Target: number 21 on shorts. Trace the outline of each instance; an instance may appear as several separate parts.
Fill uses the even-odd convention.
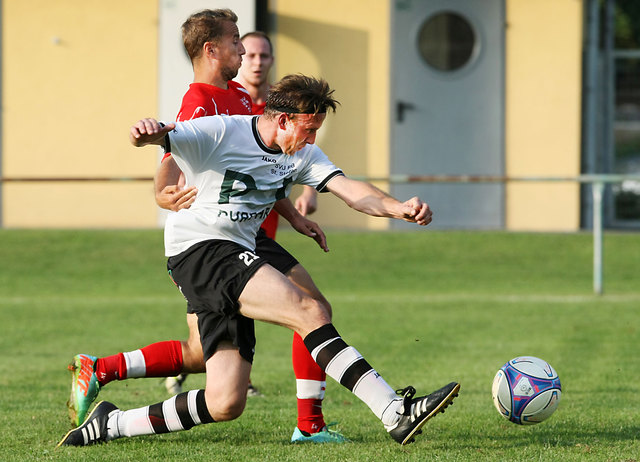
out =
[[[239,254],[238,258],[244,262],[246,266],[249,266],[256,260],[260,257],[252,252],[248,251],[246,251]]]

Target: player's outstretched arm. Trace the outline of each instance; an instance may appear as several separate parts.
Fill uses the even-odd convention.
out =
[[[428,205],[416,196],[405,202],[401,202],[369,183],[351,179],[345,176],[336,176],[327,183],[327,189],[342,200],[352,208],[368,215],[400,219],[423,226],[428,225],[432,220],[432,212]]]
[[[131,127],[130,132],[130,142],[137,147],[141,147],[150,144],[164,146],[164,139],[165,135],[175,128],[175,124],[171,123],[165,125],[152,118],[146,118],[140,120]]]
[[[318,224],[306,218],[299,213],[289,199],[285,198],[277,201],[274,206],[274,209],[284,218],[288,221],[295,230],[314,239],[325,252],[329,251],[326,241],[326,236]]]

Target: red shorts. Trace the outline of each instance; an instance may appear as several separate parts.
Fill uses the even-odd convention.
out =
[[[279,214],[273,209],[265,219],[261,227],[266,233],[267,237],[271,238],[271,239],[275,240],[276,233],[278,225],[278,220]]]

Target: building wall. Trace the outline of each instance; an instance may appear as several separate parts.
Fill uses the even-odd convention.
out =
[[[144,115],[159,114],[159,101],[168,101],[159,84],[159,55],[165,51],[159,45],[160,10],[174,5],[172,0],[111,1],[85,0],[23,0],[2,2],[3,111],[2,116],[2,176],[10,177],[152,177],[158,161],[154,148],[134,149],[127,143],[130,124]],[[341,104],[336,114],[329,116],[317,142],[348,175],[385,176],[389,173],[390,123],[390,1],[352,0],[348,2],[279,0],[269,2],[274,21],[275,79],[295,71],[325,77],[335,89]],[[506,0],[507,17],[506,48],[506,173],[510,176],[573,176],[580,172],[580,125],[582,2],[578,0]],[[158,210],[154,203],[152,183],[148,182],[6,183],[2,185],[2,225],[9,227],[152,227],[158,224]],[[511,230],[574,230],[579,228],[579,186],[572,183],[511,183],[506,190],[506,227]],[[353,211],[329,194],[320,196],[320,210],[313,218],[327,227],[385,229],[389,221],[370,218]],[[210,8],[225,6],[225,2],[215,1]]]
[[[511,176],[575,176],[580,174],[581,67],[582,33],[582,2],[578,0],[507,0],[506,56],[506,175]],[[580,228],[580,189],[577,183],[509,183],[506,189],[506,227],[510,230],[572,231]]]
[[[335,90],[335,96],[341,103],[336,114],[329,115],[319,134],[317,143],[337,165],[350,175],[385,176],[389,174],[389,65],[390,9],[388,1],[351,0],[347,2],[335,0],[304,2],[293,0],[276,0],[271,7],[276,19],[276,32],[274,36],[274,51],[276,55],[276,79],[290,73],[303,73],[325,78]],[[368,227],[378,229],[388,227],[388,220],[367,217],[346,207],[340,200],[329,194],[321,194],[319,198],[319,211],[312,218],[326,227],[355,228]]]
[[[66,177],[153,176],[156,160],[153,153],[135,149],[129,145],[127,133],[132,123],[144,115],[157,113],[157,0],[124,1],[64,0],[45,2],[38,0],[2,1],[3,112],[2,117],[2,174],[6,177]],[[155,225],[156,213],[151,182],[121,182],[117,183],[5,183],[2,192],[3,225],[7,227],[142,227]]]

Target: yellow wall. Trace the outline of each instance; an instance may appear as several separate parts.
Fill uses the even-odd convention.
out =
[[[317,142],[333,161],[349,175],[388,176],[389,136],[389,34],[389,5],[388,1],[351,0],[346,2],[337,0],[315,1],[279,0],[271,4],[277,17],[274,51],[276,55],[276,79],[290,73],[303,73],[325,78],[335,90],[335,96],[342,103],[336,114],[328,116]],[[385,228],[389,220],[371,218],[351,210],[331,194],[320,194],[319,211],[312,217],[326,227],[364,227]]]
[[[82,0],[11,0],[2,2],[3,110],[2,174],[6,177],[58,177],[153,176],[156,160],[155,150],[136,150],[128,144],[128,129],[139,117],[157,113],[157,0],[116,1]],[[3,225],[9,227],[128,227],[155,226],[157,211],[153,197],[152,183],[6,183],[3,187]]]
[[[158,83],[158,0],[118,1],[78,0],[11,0],[2,2],[3,89],[2,172],[3,177],[153,176],[157,160],[154,149],[135,150],[127,142],[129,125],[142,116],[157,114]],[[342,104],[335,115],[329,116],[317,142],[348,175],[388,176],[390,136],[390,0],[313,1],[281,0],[269,3],[277,23],[274,38],[276,61],[275,79],[294,71],[326,77]],[[577,176],[580,168],[580,124],[582,1],[578,0],[506,0],[507,15],[506,44],[506,174],[510,176]],[[2,187],[3,226],[10,227],[145,227],[158,225],[151,181],[131,183],[5,183]],[[579,228],[579,185],[573,184],[511,183],[506,188],[506,227],[511,230],[574,230]],[[386,228],[389,220],[370,218],[351,210],[330,194],[320,195],[320,210],[313,218],[327,227]]]
[[[581,70],[582,24],[582,2],[578,0],[507,0],[506,56],[506,176],[574,176],[580,173]],[[571,231],[579,229],[580,211],[579,185],[572,183],[510,183],[506,189],[506,225],[509,230],[540,230]]]

